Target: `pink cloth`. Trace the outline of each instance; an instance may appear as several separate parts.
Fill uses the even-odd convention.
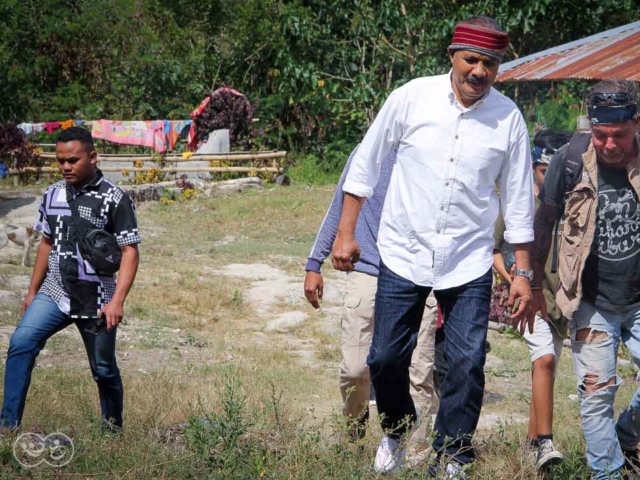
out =
[[[106,140],[116,143],[128,145],[147,146],[163,154],[167,149],[166,140],[164,133],[164,123],[162,120],[156,121],[122,121],[101,120],[93,122],[92,135],[94,138]]]
[[[49,134],[53,133],[53,131],[58,130],[56,129],[60,128],[61,124],[60,122],[45,122],[44,125],[45,128]]]

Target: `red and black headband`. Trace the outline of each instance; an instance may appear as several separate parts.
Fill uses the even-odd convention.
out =
[[[509,39],[507,33],[476,25],[465,23],[459,23],[455,28],[451,44],[449,48],[450,51],[463,50],[468,50],[473,51],[490,56],[500,61],[509,45]]]

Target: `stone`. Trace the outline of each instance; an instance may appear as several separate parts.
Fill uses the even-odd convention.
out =
[[[15,275],[6,279],[5,286],[12,289],[26,292],[30,284],[30,277],[26,275]]]
[[[0,290],[0,305],[5,306],[14,307],[18,307],[22,304],[22,300],[16,293],[9,291],[4,290]]]
[[[271,331],[286,332],[291,329],[303,323],[308,318],[308,314],[298,311],[292,311],[283,313],[273,320],[269,321],[265,329],[267,331]]]
[[[291,183],[290,177],[286,176],[288,175],[281,174],[276,177],[275,183],[280,186],[289,186]]]
[[[160,185],[156,185],[144,184],[145,185],[131,186],[122,186],[122,188],[131,198],[135,204],[151,201],[159,201],[164,193],[164,187]]]

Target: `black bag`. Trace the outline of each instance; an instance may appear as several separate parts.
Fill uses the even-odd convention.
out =
[[[67,199],[73,219],[75,239],[79,247],[80,252],[82,256],[95,270],[97,274],[107,276],[112,276],[119,270],[122,258],[122,253],[121,248],[117,243],[115,236],[104,230],[96,227],[89,221],[82,218],[78,211],[78,206],[75,200],[67,190]]]

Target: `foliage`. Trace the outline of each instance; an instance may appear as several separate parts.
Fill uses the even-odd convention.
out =
[[[434,0],[427,3],[417,0],[217,0],[44,0],[37,2],[3,0],[0,9],[0,121],[32,121],[109,118],[122,119],[185,118],[213,90],[225,84],[247,94],[251,105],[257,105],[255,131],[250,132],[249,148],[277,148],[302,153],[296,157],[308,160],[311,153],[321,172],[339,172],[391,90],[416,77],[448,72],[449,60],[446,52],[455,23],[472,14],[493,16],[509,31],[512,45],[506,61],[640,19],[635,0],[624,0],[607,4],[597,0],[584,0],[578,9],[571,0],[483,0],[479,2]],[[532,110],[552,126],[570,127],[585,84],[572,83],[501,85],[502,90],[517,101],[526,112]]]

